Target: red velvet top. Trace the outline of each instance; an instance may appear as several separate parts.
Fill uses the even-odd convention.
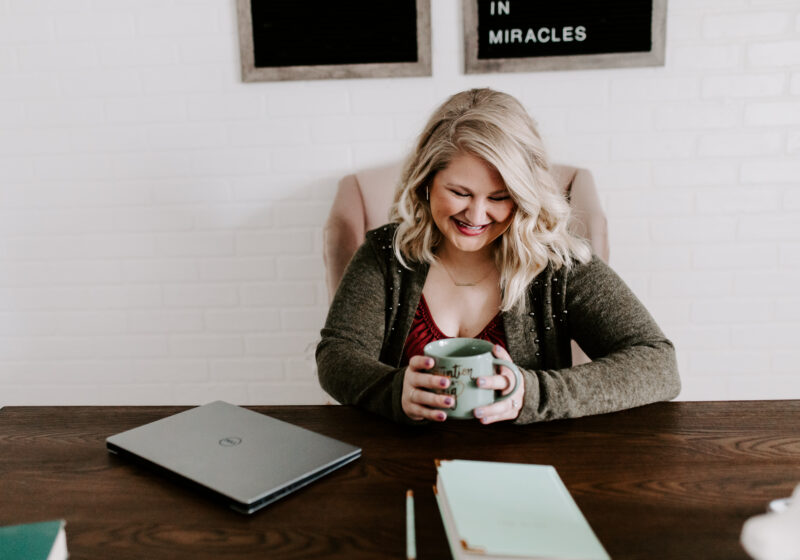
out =
[[[417,355],[423,355],[423,350],[426,344],[436,340],[452,338],[442,333],[434,321],[423,294],[420,299],[410,331],[405,342],[402,367],[407,365],[411,357]],[[475,338],[482,339],[506,348],[505,332],[501,314],[498,313]]]

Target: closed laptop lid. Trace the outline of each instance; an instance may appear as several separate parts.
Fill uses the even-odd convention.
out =
[[[235,510],[250,513],[360,457],[360,448],[250,410],[221,401],[212,402],[106,438],[106,444],[110,451],[142,460],[167,470],[226,498]]]

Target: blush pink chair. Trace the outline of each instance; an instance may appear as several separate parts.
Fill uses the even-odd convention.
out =
[[[340,180],[330,213],[323,230],[323,253],[329,298],[333,297],[350,259],[364,240],[366,232],[385,224],[401,172],[401,162],[368,169],[346,176]],[[609,253],[607,221],[599,199],[593,177],[588,170],[565,165],[554,165],[552,172],[570,204],[573,216],[571,230],[589,241],[593,250],[599,257],[608,263]],[[573,341],[573,363],[584,363],[588,360]]]

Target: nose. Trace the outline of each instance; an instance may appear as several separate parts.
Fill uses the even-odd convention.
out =
[[[487,213],[487,205],[485,201],[479,198],[475,197],[470,200],[470,202],[464,215],[471,225],[484,225],[489,221]]]

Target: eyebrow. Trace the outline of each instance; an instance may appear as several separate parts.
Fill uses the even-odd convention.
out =
[[[468,191],[470,194],[475,192],[473,190],[463,185],[457,183],[447,182],[445,186],[459,188]],[[489,193],[489,196],[493,195],[502,194],[510,194],[507,188],[502,188],[504,189],[497,190]]]

